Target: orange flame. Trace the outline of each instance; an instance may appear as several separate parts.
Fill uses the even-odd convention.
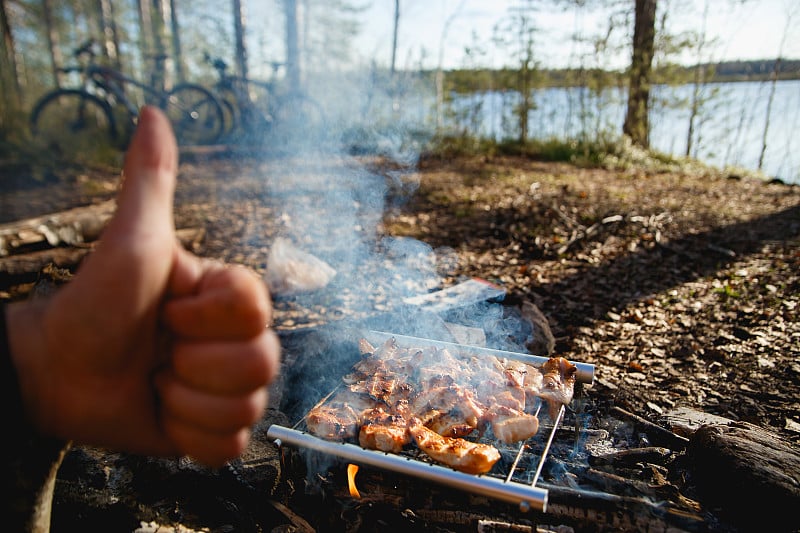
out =
[[[357,471],[358,473],[359,466],[354,464],[348,464],[347,470],[349,493],[354,498],[361,498],[360,494],[355,484],[355,478]]]

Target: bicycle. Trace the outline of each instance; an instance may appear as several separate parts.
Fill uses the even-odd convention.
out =
[[[96,64],[95,40],[90,39],[73,51],[78,64],[60,69],[66,74],[77,73],[81,78],[81,88],[57,88],[43,95],[33,107],[30,116],[30,128],[35,140],[63,155],[76,155],[84,151],[125,148],[138,118],[139,108],[126,93],[126,88],[135,87],[144,92],[145,98],[162,109],[171,121],[179,145],[212,144],[220,138],[223,127],[223,110],[215,95],[201,85],[190,83],[179,84],[168,91],[132,78],[110,67]],[[156,56],[156,61],[164,61],[167,56]]]
[[[271,147],[296,147],[301,144],[318,143],[326,132],[326,117],[321,105],[302,91],[284,91],[277,82],[277,73],[284,63],[272,62],[272,76],[270,80],[257,80],[229,74],[227,63],[220,58],[213,58],[206,52],[203,59],[217,71],[217,80],[212,89],[220,102],[225,115],[226,135],[231,140],[249,143],[268,142]]]

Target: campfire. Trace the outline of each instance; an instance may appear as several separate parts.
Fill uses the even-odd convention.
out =
[[[335,328],[302,333],[286,343],[292,367],[283,393],[282,409],[290,415],[290,424],[271,424],[265,435],[278,446],[288,476],[302,464],[302,480],[294,484],[305,487],[294,502],[300,512],[306,506],[317,517],[323,508],[330,513],[331,527],[352,527],[372,520],[397,521],[407,527],[424,520],[426,527],[445,526],[460,531],[534,531],[543,524],[567,524],[579,530],[641,530],[654,529],[703,530],[707,521],[696,501],[682,493],[684,469],[680,460],[689,440],[617,407],[610,407],[593,401],[589,392],[595,385],[595,366],[572,361],[576,368],[575,397],[566,405],[560,405],[551,419],[549,403],[543,401],[530,407],[542,423],[535,435],[520,442],[505,443],[498,440],[490,427],[466,438],[498,448],[501,457],[486,474],[464,473],[432,459],[412,443],[397,453],[365,448],[354,438],[331,439],[312,434],[307,424],[309,412],[331,401],[344,384],[343,378],[360,363],[359,339],[366,338],[374,347],[393,340],[401,346],[433,347],[478,358],[517,361],[537,369],[550,358],[379,331]],[[313,382],[318,393],[312,400],[299,382]],[[350,353],[349,359],[333,357],[339,353]],[[293,346],[303,346],[302,353],[293,353]],[[413,510],[412,516],[404,516],[402,509]],[[390,519],[391,509],[400,514]],[[289,392],[297,387],[301,391],[295,395]]]
[[[566,405],[547,396],[547,388],[528,389],[527,394],[538,397],[527,399],[533,414],[525,413],[523,379],[530,383],[533,375],[540,376],[537,370],[552,361],[547,358],[377,332],[368,332],[369,340],[361,339],[360,346],[368,354],[362,376],[366,383],[352,383],[347,391],[369,389],[371,399],[381,397],[368,405],[380,403],[381,408],[396,404],[420,417],[426,417],[428,425],[444,436],[436,440],[438,456],[415,436],[416,446],[410,447],[412,439],[407,434],[405,417],[397,415],[390,426],[378,426],[393,431],[406,440],[390,449],[373,442],[365,444],[364,433],[375,426],[345,417],[355,414],[352,408],[366,396],[351,393],[335,395],[341,384],[318,403],[291,429],[273,424],[267,435],[281,445],[287,444],[319,452],[348,461],[418,477],[465,491],[487,496],[518,505],[523,512],[532,509],[545,511],[547,503],[547,490],[536,486],[551,445],[565,413]],[[449,385],[416,392],[404,376],[400,387],[395,373],[387,370],[386,360],[368,361],[386,352],[397,361],[399,353],[410,354],[403,363],[409,365],[427,361],[431,368],[403,368],[403,372],[416,372],[433,381],[445,380]],[[570,393],[575,380],[584,384],[592,384],[594,365],[564,363],[569,366]],[[545,397],[550,403],[550,427],[537,443],[530,438],[539,433],[538,416],[544,402]],[[462,388],[465,382],[443,374],[457,368],[468,374],[478,385],[470,389]],[[493,420],[491,427],[478,429],[478,420],[466,425],[476,408]],[[474,453],[477,446],[497,454],[490,464],[476,466],[476,462],[484,458],[484,453]],[[520,421],[531,427],[525,434],[507,436],[506,426],[520,427]],[[353,496],[360,497],[353,481],[357,468],[350,464],[348,468],[348,485]],[[507,405],[496,407],[476,406],[485,401],[498,402],[499,397],[523,410],[513,409]],[[361,424],[360,445],[344,441],[348,436],[353,440],[357,424]],[[309,433],[309,424],[315,413],[324,418],[324,423],[316,422]],[[454,436],[481,433],[477,439],[467,440]],[[455,353],[472,366],[457,366]],[[472,393],[482,388],[485,395],[476,399]],[[405,397],[398,399],[394,389],[402,389]],[[493,367],[485,375],[479,370]],[[336,399],[345,397],[335,408]],[[516,392],[522,401],[510,396]],[[380,345],[380,349],[373,348],[371,342]],[[450,424],[443,428],[442,419]],[[486,381],[491,376],[496,382]]]

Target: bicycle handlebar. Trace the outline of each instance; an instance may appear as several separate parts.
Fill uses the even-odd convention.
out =
[[[206,51],[204,51],[203,56],[205,62],[209,64],[218,71],[223,76],[228,67],[227,63],[219,57],[213,57]]]
[[[79,47],[74,50],[74,56],[79,57],[87,53],[93,56],[95,55],[94,48],[96,42],[94,38],[89,38]]]
[[[81,66],[68,66],[64,67],[59,67],[58,70],[59,72],[66,73],[77,72],[81,72],[85,70],[85,68]]]
[[[227,69],[228,69],[228,65],[222,58],[218,57],[213,57],[206,51],[204,51],[203,56],[205,62],[209,64],[214,68],[222,75],[224,76]],[[273,72],[276,72],[278,69],[287,64],[284,62],[275,61],[266,62],[272,67]]]

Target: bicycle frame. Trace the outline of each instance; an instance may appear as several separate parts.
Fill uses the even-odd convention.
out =
[[[218,79],[214,86],[214,90],[218,92],[230,91],[235,95],[238,105],[242,105],[253,106],[254,104],[248,90],[250,86],[262,89],[270,100],[276,98],[277,85],[274,76],[277,71],[284,63],[276,62],[272,62],[273,72],[273,78],[267,80],[253,79],[235,75],[228,74],[228,66],[224,61],[219,58],[214,59],[206,54],[206,62],[212,65],[218,74]]]
[[[163,110],[171,122],[179,143],[194,144],[208,144],[217,141],[222,132],[224,116],[221,106],[212,93],[201,85],[190,83],[179,83],[168,90],[155,80],[148,83],[129,76],[114,68],[95,63],[91,39],[74,52],[79,64],[62,69],[66,73],[77,73],[80,78],[77,88],[59,87],[45,94],[38,100],[31,113],[31,127],[34,132],[39,130],[39,118],[51,116],[47,110],[61,108],[64,124],[71,124],[74,130],[86,129],[83,116],[87,107],[94,107],[100,122],[105,117],[109,137],[114,138],[118,133],[115,124],[120,124],[117,114],[124,113],[126,117],[124,136],[130,134],[137,121],[141,104],[146,102],[157,106]],[[57,138],[60,119],[46,121]],[[134,96],[134,88],[143,92],[144,102],[140,102],[138,90]],[[65,111],[65,101],[75,105]],[[164,60],[159,55],[156,60]]]
[[[124,89],[126,85],[132,85],[144,91],[146,96],[154,97],[158,103],[158,107],[163,107],[164,102],[168,96],[165,92],[154,88],[145,83],[125,75],[111,68],[93,65],[86,67],[86,74],[87,78],[84,89],[91,93],[95,89],[101,89],[108,95],[113,96],[114,100],[122,104],[130,115],[134,117],[138,116],[138,106],[131,101],[125,93]]]

